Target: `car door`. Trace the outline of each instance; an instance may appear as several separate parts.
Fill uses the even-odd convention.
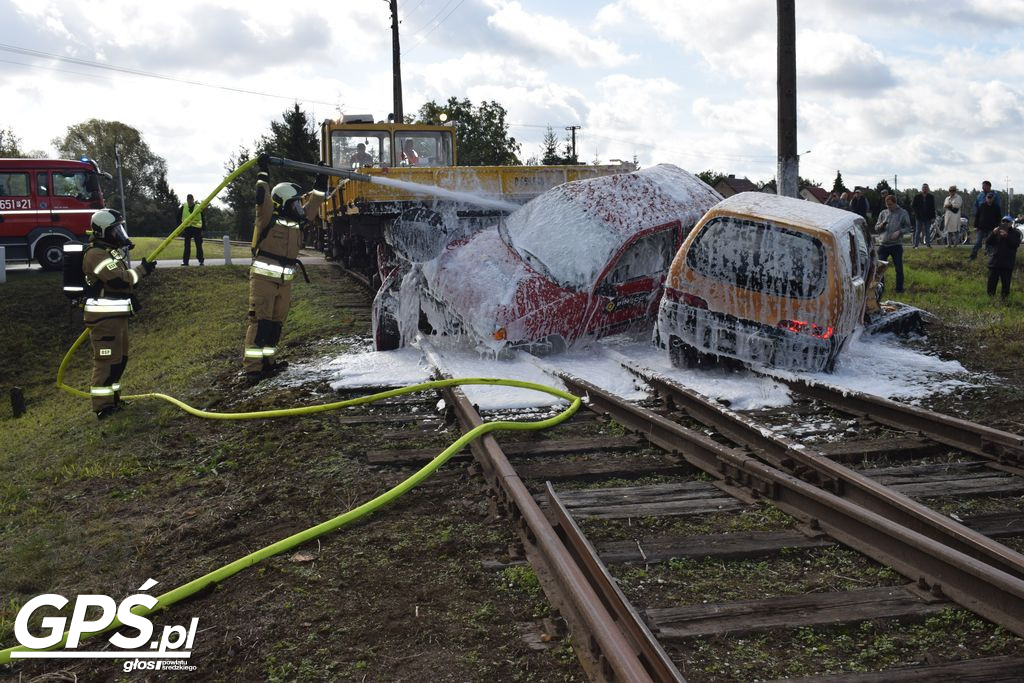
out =
[[[679,243],[680,226],[676,223],[638,238],[626,246],[606,268],[600,282],[594,290],[596,310],[589,329],[599,336],[618,332],[642,321],[653,319],[669,267]]]

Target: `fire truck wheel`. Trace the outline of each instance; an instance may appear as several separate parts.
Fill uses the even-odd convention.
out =
[[[35,258],[45,271],[57,271],[62,269],[63,265],[63,251],[62,246],[66,240],[55,237],[41,239],[35,248]]]

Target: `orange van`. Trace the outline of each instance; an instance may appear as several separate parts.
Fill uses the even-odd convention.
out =
[[[857,214],[808,201],[754,192],[732,195],[709,210],[685,239],[671,265],[655,331],[655,342],[668,349],[674,364],[689,367],[718,362],[724,357],[752,364],[804,371],[829,371],[864,315],[872,246],[866,224]]]

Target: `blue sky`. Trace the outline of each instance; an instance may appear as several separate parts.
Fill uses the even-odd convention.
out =
[[[775,3],[771,0],[542,2],[535,0],[401,0],[404,97],[407,113],[429,99],[496,100],[505,106],[524,159],[537,154],[545,126],[582,125],[577,146],[582,160],[637,157],[642,165],[669,161],[692,171],[712,169],[766,181],[775,170]],[[385,116],[391,109],[391,58],[388,7],[383,0],[288,4],[243,1],[144,3],[110,0],[87,4],[62,0],[9,0],[0,5],[0,47],[24,48],[184,79],[278,95],[267,97],[137,76],[0,49],[0,82],[5,98],[0,127],[11,127],[27,148],[51,151],[50,140],[70,125],[92,117],[121,120],[140,129],[152,148],[168,160],[170,180],[179,193],[203,193],[222,178],[224,161],[241,144],[250,144],[296,97],[319,120],[346,112]],[[863,0],[855,2],[797,0],[799,124],[802,175],[830,184],[839,168],[848,184],[899,178],[899,185],[978,186],[983,178],[1024,188],[1024,40],[1024,1]]]

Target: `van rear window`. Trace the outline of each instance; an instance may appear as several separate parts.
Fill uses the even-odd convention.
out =
[[[728,283],[741,288],[787,298],[812,298],[820,295],[824,288],[827,262],[824,246],[817,238],[782,227],[729,217],[718,217],[706,224],[689,249],[686,260],[688,266],[705,277]]]

